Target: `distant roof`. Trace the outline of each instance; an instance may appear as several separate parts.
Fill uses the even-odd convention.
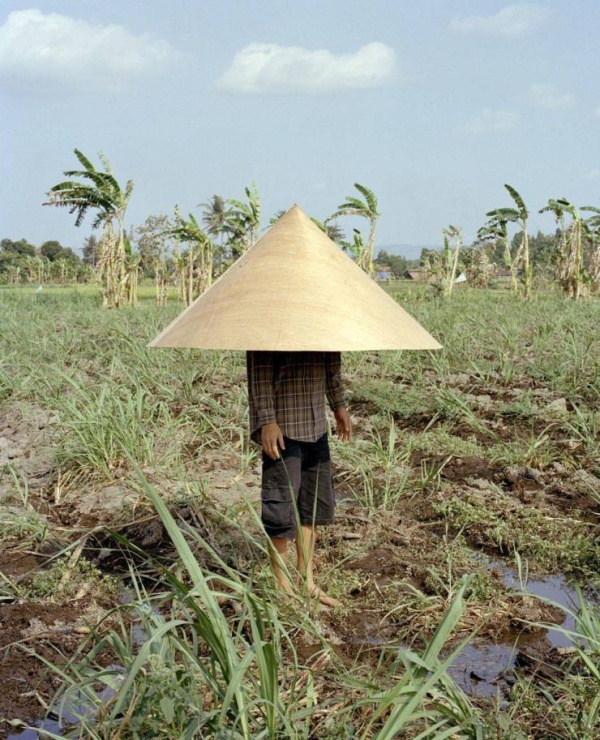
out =
[[[424,270],[418,269],[413,269],[411,270],[406,270],[404,273],[404,277],[409,279],[418,280],[424,280],[427,278],[427,274]]]

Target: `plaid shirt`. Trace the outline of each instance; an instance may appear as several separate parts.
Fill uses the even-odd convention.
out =
[[[337,352],[287,352],[253,351],[247,353],[247,364],[251,436],[254,441],[260,442],[260,427],[271,422],[278,422],[284,436],[299,441],[315,441],[327,432],[327,420],[324,401],[326,396],[332,411],[345,405],[341,381],[341,354]]]

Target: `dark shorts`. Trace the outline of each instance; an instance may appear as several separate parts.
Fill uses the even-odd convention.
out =
[[[315,442],[305,442],[284,438],[285,450],[281,450],[281,457],[277,460],[273,460],[263,453],[262,488],[262,519],[265,530],[269,537],[294,538],[298,521],[301,525],[325,525],[333,523],[335,505],[328,440],[326,434]]]

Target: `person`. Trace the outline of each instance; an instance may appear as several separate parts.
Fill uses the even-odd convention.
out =
[[[335,504],[327,430],[326,397],[335,418],[337,437],[348,442],[352,434],[352,425],[343,394],[341,375],[341,354],[337,352],[290,352],[248,351],[247,366],[251,438],[262,446],[262,522],[270,541],[270,560],[277,586],[283,593],[294,593],[284,562],[289,540],[295,540],[297,570],[309,593],[326,606],[336,606],[340,603],[316,585],[314,578],[314,553],[316,541],[316,527],[333,523]]]

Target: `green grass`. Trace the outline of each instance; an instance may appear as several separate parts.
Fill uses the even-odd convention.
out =
[[[319,701],[312,672],[302,665],[294,648],[293,632],[304,630],[322,643],[321,654],[328,665],[332,647],[316,633],[308,613],[296,610],[282,620],[276,607],[277,599],[256,580],[241,579],[193,529],[181,529],[156,491],[142,479],[142,486],[158,512],[176,548],[185,574],[185,580],[168,570],[162,575],[172,591],[152,600],[136,580],[139,598],[127,607],[137,612],[145,638],[138,647],[125,623],[83,650],[65,668],[48,660],[48,666],[64,680],[57,699],[58,706],[72,706],[73,697],[86,708],[77,732],[91,738],[126,737],[175,737],[284,738],[335,737],[335,728],[348,732],[352,726],[355,707],[369,719],[357,733],[356,738],[393,738],[401,731],[426,728],[421,737],[437,738],[459,732],[466,738],[481,738],[482,722],[475,707],[446,674],[453,655],[441,662],[440,653],[461,617],[467,581],[458,586],[440,623],[422,655],[402,648],[389,671],[365,681],[343,671],[329,674],[328,680],[338,695]],[[201,567],[190,546],[193,541],[207,552],[221,575]],[[327,717],[329,705],[342,699],[350,691],[357,699],[334,718]],[[107,648],[118,660],[118,667],[104,667],[96,658]],[[237,605],[235,620],[226,617],[218,601],[225,597]],[[107,707],[98,696],[103,687],[115,692]],[[315,735],[315,719],[324,713],[327,719]],[[169,603],[169,614],[164,615],[161,604]]]
[[[20,542],[34,549],[53,532],[52,505],[59,482],[61,501],[115,485],[135,496],[134,510],[117,511],[115,525],[157,509],[178,552],[175,562],[158,562],[139,553],[145,575],[134,569],[128,579],[139,589],[132,602],[112,612],[109,633],[99,625],[68,666],[60,666],[66,694],[85,691],[100,720],[85,725],[89,737],[218,736],[217,726],[225,726],[231,737],[391,738],[404,731],[406,737],[545,737],[536,728],[535,712],[549,706],[565,737],[590,736],[597,720],[580,714],[596,682],[597,651],[582,649],[590,676],[564,675],[558,687],[519,684],[507,708],[474,705],[449,679],[439,655],[444,642],[477,626],[477,612],[496,608],[494,582],[470,564],[465,542],[528,559],[532,568],[590,579],[598,568],[597,491],[592,485],[576,484],[575,472],[600,477],[600,302],[570,302],[555,294],[537,294],[526,304],[504,291],[460,291],[448,302],[430,295],[425,287],[392,286],[406,308],[444,344],[442,352],[383,352],[347,354],[344,359],[351,409],[356,418],[356,441],[350,446],[332,443],[339,487],[347,503],[363,508],[366,521],[376,511],[396,514],[417,532],[433,524],[440,535],[433,545],[415,551],[415,564],[423,567],[425,592],[386,594],[385,607],[422,651],[383,650],[377,661],[343,665],[309,609],[276,609],[254,509],[245,506],[215,514],[208,474],[217,464],[232,481],[255,467],[258,455],[247,439],[244,353],[149,349],[146,344],[183,308],[175,302],[159,309],[152,302],[152,286],[144,286],[142,306],[103,312],[94,286],[45,288],[39,295],[30,286],[0,289],[0,411],[5,419],[49,410],[59,419],[51,432],[55,470],[44,491],[35,490],[18,463],[0,466],[0,481],[11,505],[0,518],[2,544]],[[508,487],[501,472],[508,466],[531,467],[558,491],[548,496]],[[332,594],[363,587],[356,573],[343,569],[344,560],[359,550],[338,543],[342,559],[326,568]],[[33,588],[2,581],[0,599],[57,594],[58,569],[50,570]],[[168,506],[187,504],[218,520],[211,539],[173,517]],[[454,475],[471,459],[496,475],[486,490],[444,475],[451,467]],[[307,634],[330,659],[325,668],[313,670],[296,654],[295,643]],[[131,632],[130,617],[141,620],[147,638],[140,647]],[[118,693],[107,707],[98,700],[97,686],[110,686]],[[109,670],[101,660],[107,649],[124,670]],[[547,408],[555,399],[566,399],[567,412],[556,414]],[[470,567],[476,576],[466,584],[461,580]],[[45,506],[51,523],[37,512]]]

